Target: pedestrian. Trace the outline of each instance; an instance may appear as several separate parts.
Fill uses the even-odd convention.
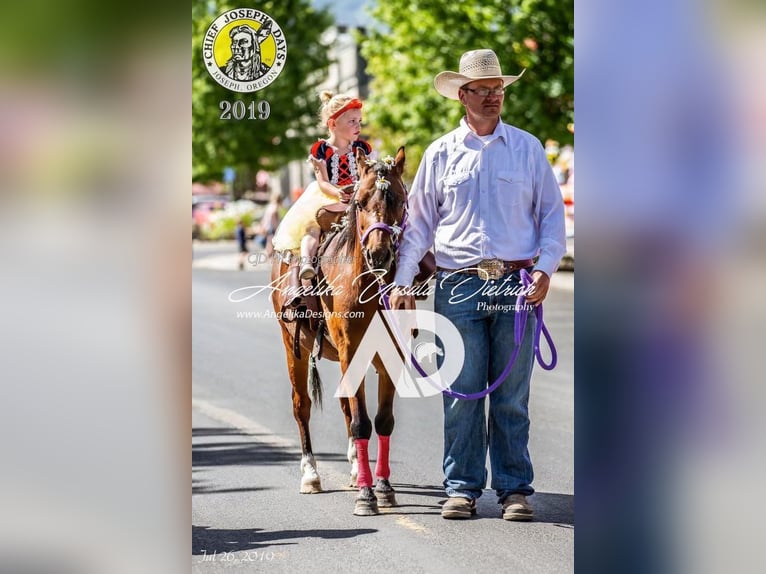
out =
[[[271,191],[270,199],[265,209],[258,227],[259,240],[266,253],[266,257],[270,258],[273,253],[273,237],[279,224],[279,209],[281,198],[279,191]]]
[[[460,59],[460,73],[445,71],[435,77],[434,86],[443,97],[460,101],[466,111],[457,128],[431,143],[423,156],[409,195],[409,222],[400,247],[391,303],[394,308],[414,309],[414,298],[409,291],[421,257],[433,246],[437,265],[435,311],[451,320],[462,335],[465,348],[465,362],[451,389],[464,394],[480,392],[501,376],[514,350],[514,313],[505,310],[516,307],[521,268],[531,273],[534,289],[525,299],[529,305],[539,305],[547,295],[551,276],[565,252],[564,208],[562,197],[541,142],[531,134],[503,122],[500,118],[506,87],[522,76],[503,76],[497,55],[490,49],[465,52]],[[533,359],[534,313],[529,313],[517,360],[506,379],[489,396],[489,418],[485,421],[485,400],[457,400],[444,396],[444,485],[448,497],[441,512],[443,518],[468,518],[476,512],[476,499],[481,496],[487,480],[486,457],[489,448],[492,480],[505,520],[531,520],[534,514],[526,498],[532,494],[533,469],[528,450],[529,426],[528,402]],[[483,294],[481,289],[508,281],[500,294]]]
[[[359,181],[355,155],[357,149],[362,149],[368,156],[373,148],[365,141],[358,139],[361,132],[362,110],[363,103],[358,99],[348,95],[335,95],[327,90],[320,94],[322,104],[320,111],[321,124],[329,131],[329,137],[318,141],[312,145],[309,156],[316,178],[305,190],[285,215],[273,238],[274,250],[281,251],[300,252],[301,262],[299,277],[303,280],[311,280],[315,275],[315,255],[319,244],[320,228],[315,216],[320,207],[341,201],[349,201],[352,194],[342,189]]]
[[[247,245],[247,236],[246,229],[241,218],[238,218],[235,230],[235,236],[238,246],[239,257],[238,264],[239,271],[244,269],[244,263],[249,253]]]

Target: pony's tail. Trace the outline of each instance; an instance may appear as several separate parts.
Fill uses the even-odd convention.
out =
[[[315,407],[317,406],[322,410],[322,383],[316,364],[316,360],[312,352],[309,359],[309,370],[308,383],[312,397],[312,401]]]

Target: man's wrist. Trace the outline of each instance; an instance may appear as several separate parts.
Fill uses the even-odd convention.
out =
[[[409,263],[400,256],[397,261],[397,271],[393,281],[394,285],[411,287],[418,268],[417,264],[411,269]]]

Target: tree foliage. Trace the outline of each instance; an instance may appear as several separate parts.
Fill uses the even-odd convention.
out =
[[[254,3],[248,1],[192,0],[192,93],[193,105],[192,134],[193,180],[220,179],[224,166],[234,166],[240,173],[259,169],[276,170],[293,159],[304,157],[310,144],[317,137],[319,100],[316,87],[326,78],[328,65],[327,46],[322,43],[322,33],[333,23],[328,11],[313,9],[309,0],[267,0]],[[278,78],[266,88],[251,94],[240,94],[223,88],[208,74],[202,58],[203,37],[208,27],[217,16],[229,9],[252,7],[271,16],[283,30],[287,43],[286,65]],[[247,106],[252,101],[269,101],[270,115],[267,120],[222,120],[219,104],[224,100],[233,101],[242,100]]]
[[[440,0],[388,0],[378,3],[371,13],[382,25],[361,40],[362,52],[368,63],[367,72],[372,76],[371,93],[365,113],[370,133],[382,140],[384,149],[394,149],[403,144],[408,145],[409,169],[411,175],[428,143],[456,127],[464,109],[458,102],[442,98],[433,87],[433,77],[442,70],[458,71],[459,58],[464,51],[480,48],[491,48],[497,53],[504,73],[514,75],[526,68],[525,75],[506,92],[503,120],[530,132],[544,141],[550,137],[562,143],[573,143],[573,135],[566,127],[574,121],[573,52],[573,2],[552,0],[485,0],[481,3],[447,2]]]

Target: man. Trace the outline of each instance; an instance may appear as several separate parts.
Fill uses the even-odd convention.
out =
[[[460,101],[466,112],[458,128],[431,143],[422,159],[409,196],[409,220],[400,250],[391,301],[394,308],[414,309],[414,298],[408,291],[423,255],[433,245],[438,268],[434,310],[451,320],[464,337],[465,357],[463,369],[450,389],[465,394],[483,391],[503,373],[514,350],[514,312],[523,268],[532,274],[534,289],[526,298],[527,304],[538,305],[546,298],[550,277],[566,251],[563,199],[541,143],[532,135],[500,121],[505,88],[521,76],[503,76],[497,56],[491,49],[468,51],[460,59],[460,72],[441,72],[433,82],[441,96]],[[534,314],[530,313],[516,363],[504,381],[490,395],[489,418],[486,422],[484,400],[457,400],[444,396],[444,483],[448,499],[441,512],[444,518],[470,518],[486,484],[486,454],[489,447],[493,483],[506,520],[531,520],[534,515],[526,497],[532,494],[533,471],[527,447],[529,431],[528,404],[533,355]],[[500,294],[483,294],[482,289],[504,285]]]
[[[244,24],[233,27],[229,32],[232,56],[221,69],[224,74],[233,80],[242,81],[252,81],[267,73],[270,67],[261,61],[260,43],[268,36],[269,29],[264,27],[257,31],[248,25]]]

